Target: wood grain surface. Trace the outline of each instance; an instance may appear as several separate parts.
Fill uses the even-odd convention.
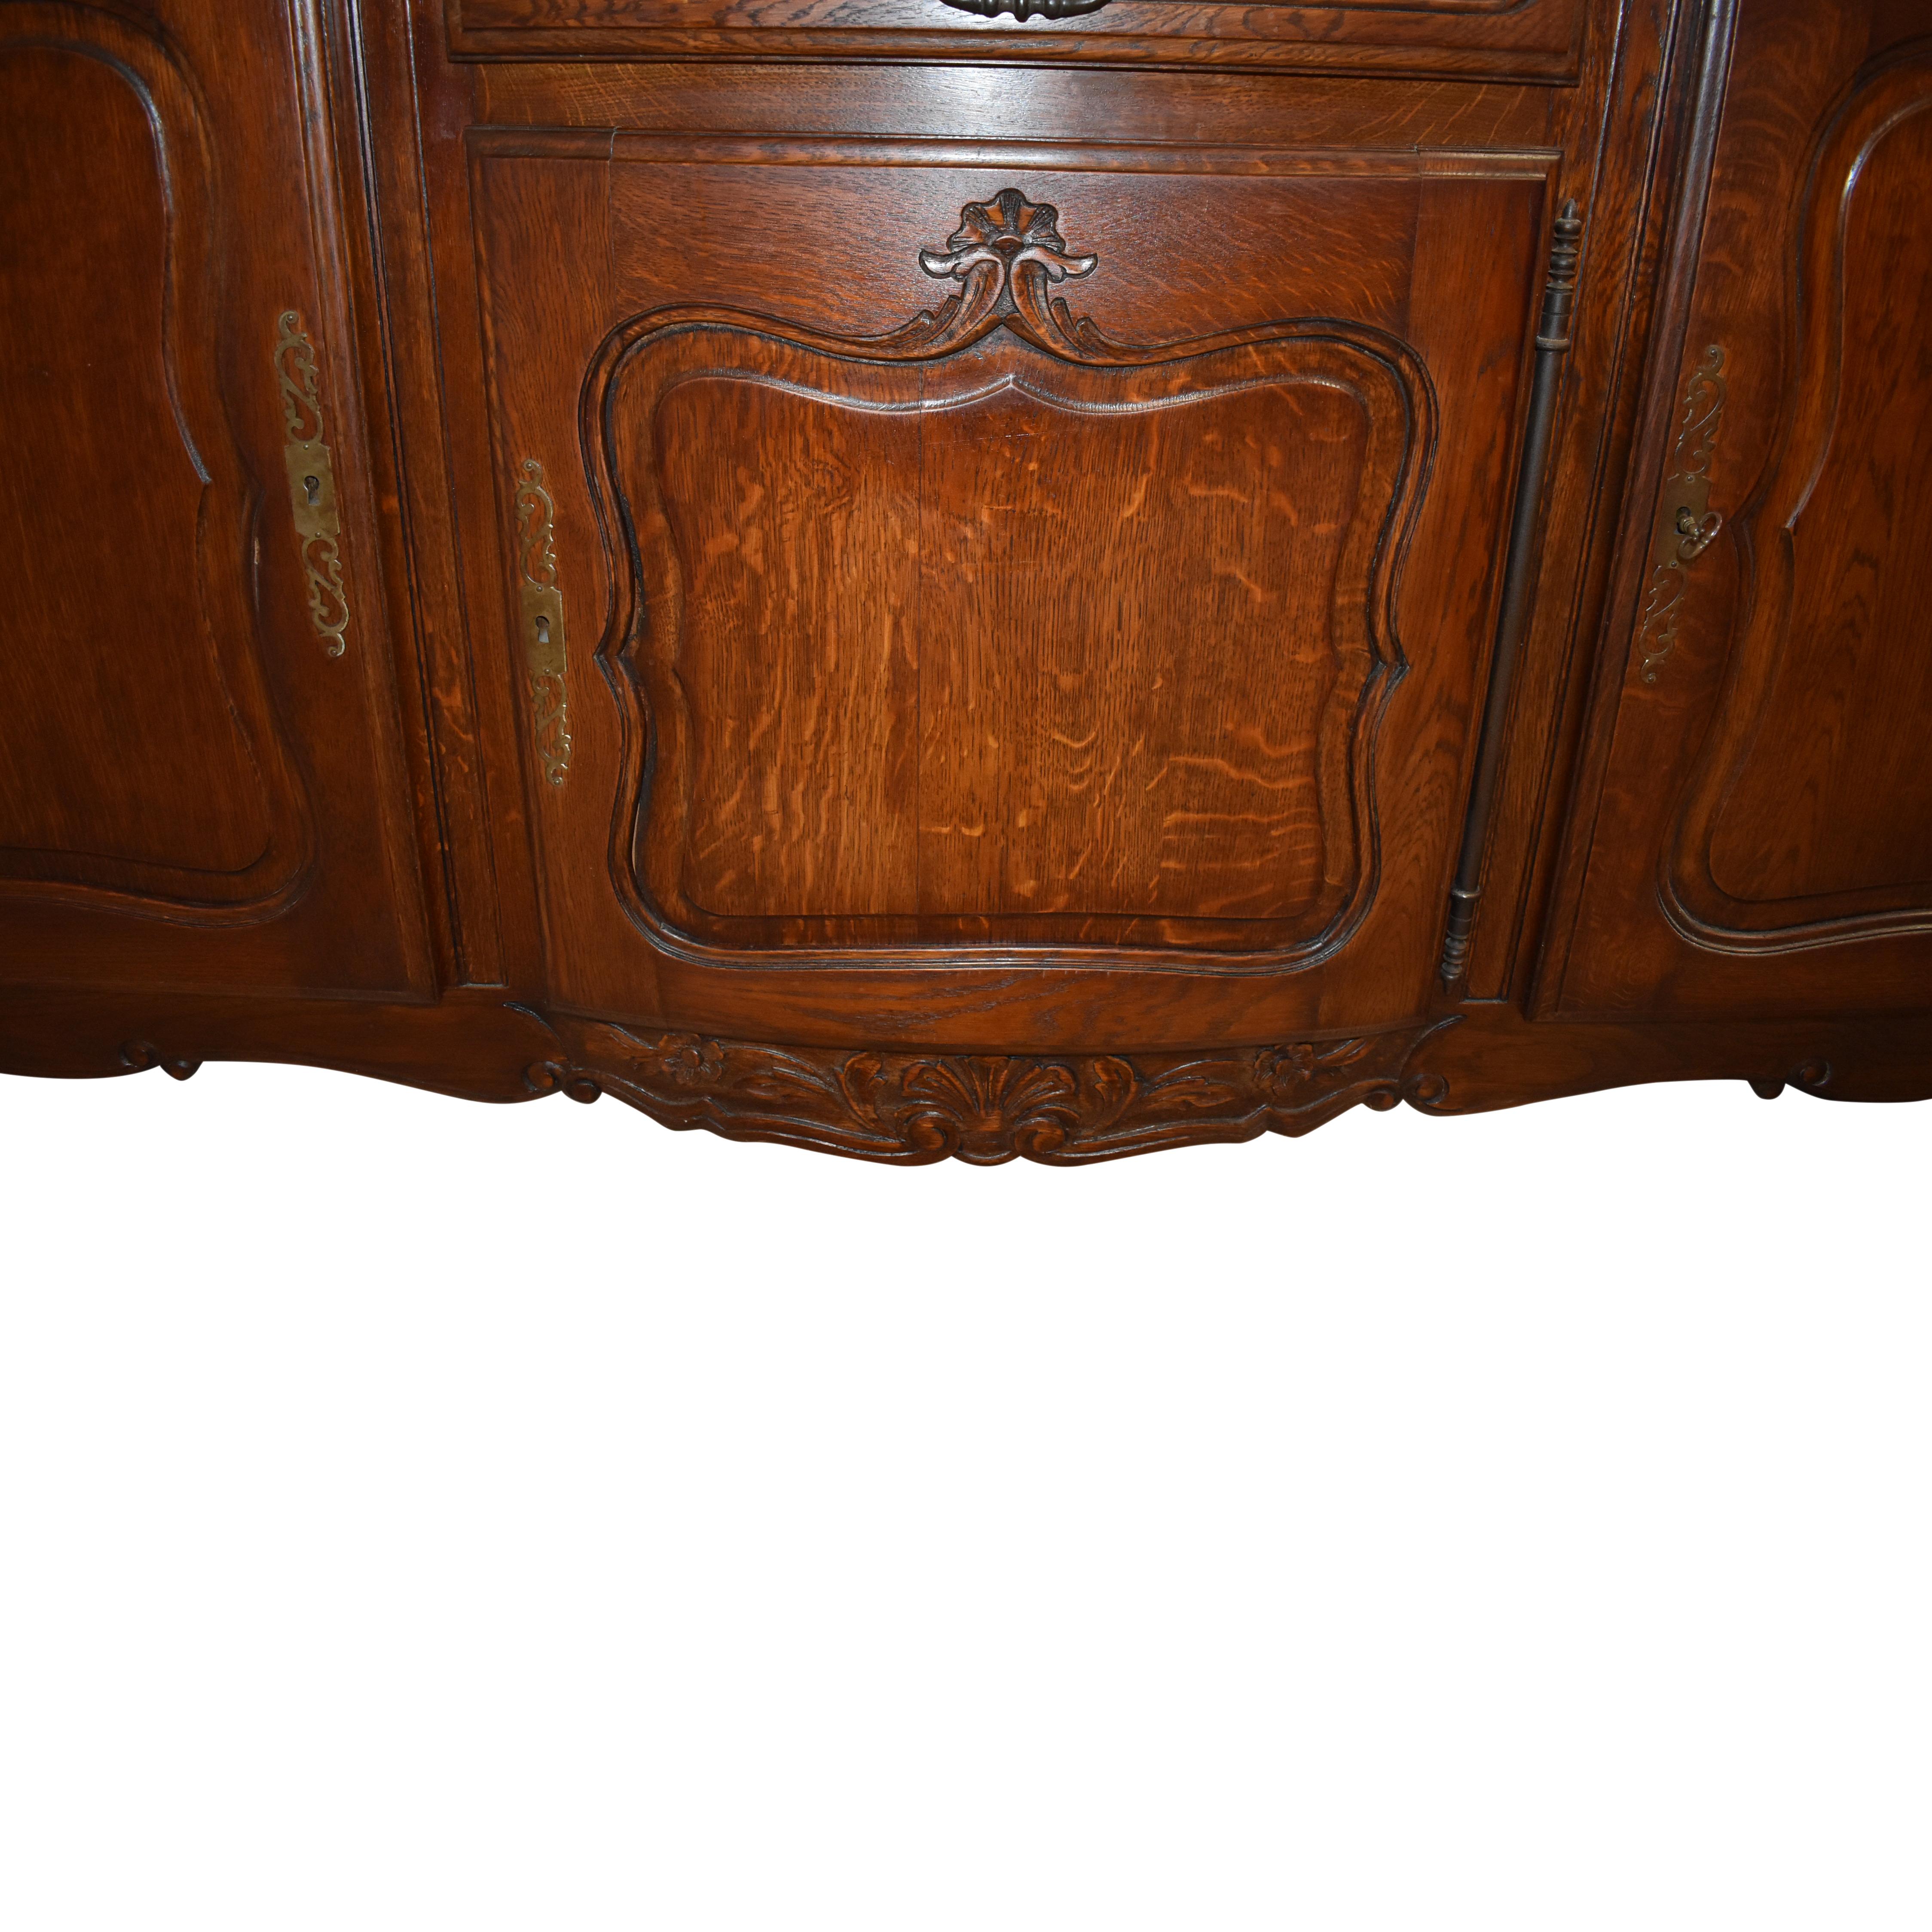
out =
[[[1932,0],[1364,0],[1336,6],[1116,0],[1067,20],[986,20],[927,0],[307,0],[241,10],[206,0],[10,0],[0,9],[0,404],[10,436],[0,510],[15,568],[0,641],[0,1067],[78,1077],[282,1058],[496,1100],[613,1095],[664,1124],[881,1160],[1078,1162],[1311,1126],[1355,1104],[1452,1113],[1640,1080],[1718,1077],[1833,1098],[1932,1096]],[[1550,222],[1574,196],[1585,237],[1543,499],[1466,982],[1447,992],[1435,972],[1490,669]],[[322,623],[302,481],[328,445],[313,490],[346,620]],[[1672,489],[1694,470],[1700,500],[1681,554]]]
[[[1346,0],[1338,4],[1227,4],[1225,0],[1117,0],[1061,21],[986,17],[925,0],[448,0],[451,51],[470,58],[585,58],[972,60],[975,62],[1175,62],[1348,72],[1443,73],[1560,81],[1574,76],[1587,0]]]

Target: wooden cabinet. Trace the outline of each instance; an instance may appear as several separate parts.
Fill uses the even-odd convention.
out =
[[[1921,951],[1932,849],[1924,570],[1927,307],[1918,205],[1932,4],[1460,0],[1400,6],[963,5],[932,0],[692,10],[676,0],[263,0],[232,16],[191,0],[86,8],[1,8],[0,83],[55,109],[7,118],[20,196],[4,254],[8,401],[32,458],[8,502],[36,574],[8,624],[5,1064],[56,1073],[227,1056],[304,1059],[496,1097],[614,1093],[664,1121],[879,1157],[1078,1160],[1311,1125],[1357,1102],[1453,1112],[1638,1078],[1735,1076],[1856,1096],[1932,1092],[1932,1007]]]

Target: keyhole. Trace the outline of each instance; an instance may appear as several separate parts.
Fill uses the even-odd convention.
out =
[[[302,479],[308,507],[319,506],[320,490],[320,478],[314,475],[308,475]]]
[[[540,613],[535,616],[537,640],[540,645],[547,646],[550,640],[550,629],[549,617]]]

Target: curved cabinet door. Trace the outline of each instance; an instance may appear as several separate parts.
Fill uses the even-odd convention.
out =
[[[1245,161],[1181,149],[1042,167],[1024,148],[963,166],[890,145],[476,128],[470,134],[510,648],[520,671],[553,994],[578,1011],[754,1040],[937,1038],[963,1046],[1262,1040],[1414,1024],[1429,1014],[1498,573],[1550,202],[1547,155],[1286,153]]]
[[[1630,534],[1642,563],[1614,715],[1604,718],[1603,776],[1543,991],[1546,1008],[1568,1013],[1846,1012],[1924,1005],[1932,960],[1932,51],[1923,38],[1886,50],[1876,26],[1916,10],[1742,0],[1682,358],[1662,404],[1670,409],[1660,492]]]
[[[0,412],[8,441],[0,494],[9,566],[0,621],[0,946],[8,980],[406,990],[428,974],[379,580],[365,531],[361,444],[327,170],[322,100],[311,16],[299,4],[230,9],[173,0],[158,7],[0,4]]]

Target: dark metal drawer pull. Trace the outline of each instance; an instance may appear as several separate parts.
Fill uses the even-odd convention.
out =
[[[1036,16],[1055,19],[1091,12],[1107,4],[1108,0],[944,0],[944,3],[957,9],[991,19],[1010,12],[1022,22]]]

